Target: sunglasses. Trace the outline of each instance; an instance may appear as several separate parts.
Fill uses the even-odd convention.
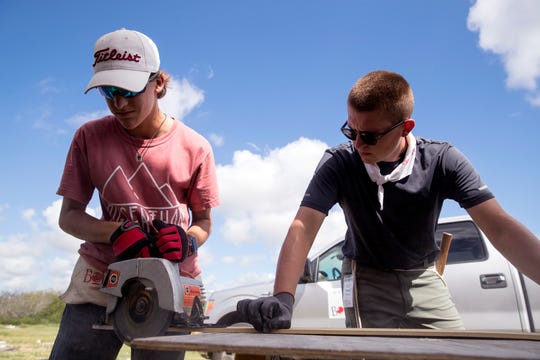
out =
[[[117,94],[125,98],[132,98],[138,96],[146,91],[146,85],[142,90],[138,92],[131,91],[121,88],[113,86],[99,86],[98,89],[99,93],[107,99],[112,100]],[[160,72],[154,73],[149,76],[148,83],[153,82],[158,76]]]
[[[358,131],[347,127],[348,125],[346,120],[340,129],[344,136],[353,141],[358,137],[362,140],[362,142],[368,145],[376,145],[377,143],[382,137],[401,125],[406,121],[402,120],[392,126],[388,129],[382,132],[377,133],[373,132],[363,131]]]

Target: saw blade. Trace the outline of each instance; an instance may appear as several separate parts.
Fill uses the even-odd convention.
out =
[[[126,295],[120,298],[115,309],[111,314],[111,318],[114,330],[122,342],[129,342],[135,338],[158,336],[165,334],[173,319],[174,312],[160,308],[159,305],[157,292],[153,285],[146,280],[144,284],[141,278],[130,282],[122,292]]]

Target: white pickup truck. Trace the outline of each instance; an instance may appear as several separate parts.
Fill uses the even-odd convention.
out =
[[[517,271],[492,245],[468,216],[440,219],[437,229],[436,239],[441,239],[443,231],[453,235],[444,275],[455,303],[467,330],[540,332],[540,286]],[[345,328],[340,284],[342,255],[341,248],[344,238],[339,238],[310,253],[306,262],[305,269],[297,288],[292,321],[292,328],[318,327],[335,328]],[[209,297],[206,310],[209,323],[215,323],[226,314],[235,310],[237,300],[272,295],[273,282],[265,282],[236,288],[214,291]]]

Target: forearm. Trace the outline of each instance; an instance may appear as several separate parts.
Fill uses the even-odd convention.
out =
[[[206,242],[211,232],[212,228],[212,222],[210,209],[202,211],[192,213],[192,221],[187,231],[188,234],[194,236],[197,240],[197,244],[199,247]]]
[[[296,233],[296,230],[291,228],[282,246],[278,260],[274,288],[274,294],[285,292],[295,295],[297,284],[304,267],[305,261],[311,245],[306,241],[304,237]]]
[[[540,285],[540,240],[525,227],[520,223],[513,219],[508,219],[505,226],[501,228],[501,232],[495,232],[491,234],[486,234],[496,248],[521,272]]]
[[[300,207],[297,214],[290,227],[281,249],[278,261],[274,286],[274,294],[282,292],[287,292],[294,295],[299,278],[302,273],[307,256],[310,249],[322,223],[326,215],[310,208]]]
[[[91,242],[100,243],[109,243],[111,234],[116,230],[121,223],[117,222],[111,222],[100,220],[92,216],[85,211],[86,206],[69,199],[64,199],[59,219],[59,225],[62,230],[71,235],[79,239]]]
[[[505,212],[494,198],[467,210],[470,215],[480,228],[486,235],[492,244],[521,272],[536,282],[540,284],[540,250],[540,240],[521,223]]]

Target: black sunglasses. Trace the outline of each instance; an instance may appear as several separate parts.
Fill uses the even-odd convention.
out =
[[[399,126],[403,124],[406,120],[402,120],[392,126],[388,129],[382,132],[377,133],[373,132],[363,131],[358,131],[347,127],[348,125],[346,120],[340,129],[344,136],[353,141],[356,140],[357,136],[367,145],[376,145],[379,139]]]

